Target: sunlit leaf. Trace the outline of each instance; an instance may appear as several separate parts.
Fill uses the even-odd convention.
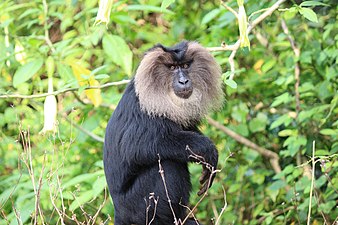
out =
[[[132,59],[133,55],[129,47],[124,40],[120,37],[116,35],[105,35],[103,39],[103,48],[107,56],[116,64],[122,67],[126,74],[131,75],[132,69]]]
[[[27,63],[22,66],[21,65],[15,73],[13,79],[13,86],[16,87],[20,84],[23,83],[28,80],[37,73],[40,68],[42,67],[43,63],[43,59],[39,58],[39,59],[34,60]]]
[[[90,76],[91,72],[91,71],[82,66],[81,64],[77,63],[72,63],[71,66],[74,74],[79,83],[79,85],[84,87],[87,86],[99,86],[99,82],[93,77],[95,76]],[[88,89],[84,91],[89,100],[93,103],[95,107],[99,106],[101,104],[102,100],[101,94],[101,90],[97,88],[93,89]],[[84,79],[85,76],[88,79]]]
[[[149,5],[128,5],[127,8],[128,11],[138,10],[143,11],[157,12],[162,13],[173,14],[173,12],[167,9],[163,9],[160,7]]]
[[[317,22],[318,24],[318,20],[317,16],[313,10],[309,8],[300,8],[299,10],[300,14],[304,16],[307,19],[313,22]]]
[[[314,1],[305,1],[301,3],[300,6],[303,7],[319,6],[329,6],[329,5],[322,2]]]
[[[76,197],[69,207],[69,210],[72,211],[76,210],[78,208],[84,204],[88,202],[94,197],[93,192],[92,190],[88,190],[90,191],[81,192],[80,196]]]
[[[334,136],[338,137],[338,130],[330,129],[322,129],[320,132],[321,134],[326,135]]]
[[[220,9],[216,9],[218,8],[214,9],[207,13],[203,18],[201,23],[202,25],[205,24],[209,23],[212,20],[219,15],[220,11]]]
[[[163,0],[161,5],[161,9],[164,10],[168,7],[173,3],[176,1],[174,0]]]
[[[232,79],[228,79],[224,81],[226,85],[227,85],[232,88],[235,89],[237,88],[237,83],[233,80]]]

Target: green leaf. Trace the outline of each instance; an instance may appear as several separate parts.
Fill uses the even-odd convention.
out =
[[[75,199],[71,204],[69,207],[69,210],[72,211],[76,210],[76,209],[82,205],[83,205],[88,202],[94,197],[93,192],[92,190],[88,190],[90,191],[86,191],[82,193],[81,194],[80,196],[75,198]]]
[[[98,80],[107,78],[111,77],[107,74],[99,74],[94,76],[96,80]]]
[[[290,116],[286,114],[281,116],[273,122],[270,127],[270,131],[271,130],[283,124],[287,126],[287,125],[291,123],[292,119],[293,118],[288,117]]]
[[[266,61],[263,65],[261,69],[263,73],[267,72],[268,71],[274,67],[276,63],[276,60],[275,59],[271,59],[271,60]]]
[[[100,177],[94,182],[93,187],[93,193],[94,197],[98,196],[103,191],[106,186],[106,180],[105,176],[102,176]]]
[[[283,103],[287,103],[291,101],[292,99],[292,98],[289,93],[286,92],[281,95],[275,98],[274,102],[271,105],[271,107],[275,107]]]
[[[55,64],[57,65],[57,71],[62,80],[66,83],[71,82],[69,81],[75,80],[75,79],[72,69],[71,70],[70,66],[63,64],[59,63]]]
[[[334,136],[338,136],[338,130],[330,129],[322,129],[320,132],[321,134],[326,135]]]
[[[313,22],[314,22],[318,23],[318,19],[317,16],[313,10],[309,8],[300,8],[299,10],[300,14],[304,16],[307,19]]]
[[[103,38],[103,48],[107,56],[116,64],[122,67],[122,68],[125,72],[127,75],[131,75],[132,71],[132,59],[133,55],[129,47],[124,40],[120,37],[116,35],[105,35]]]
[[[72,186],[85,182],[88,183],[88,182],[92,182],[92,180],[98,177],[98,176],[103,174],[103,171],[98,171],[94,173],[90,173],[82,174],[72,178],[72,179],[67,182],[63,184],[63,189],[65,189]]]
[[[319,6],[328,6],[330,5],[321,2],[313,1],[305,1],[301,3],[300,6],[303,7]]]
[[[31,61],[20,67],[18,69],[15,73],[13,79],[13,86],[16,87],[20,84],[23,83],[28,80],[35,74],[36,74],[43,64],[43,60],[44,59],[41,58]]]
[[[161,6],[162,12],[164,10],[173,3],[176,1],[174,0],[163,0]]]
[[[274,182],[269,186],[269,190],[274,191],[278,190],[286,186],[287,185],[285,181],[281,180],[278,180]]]
[[[299,131],[290,129],[286,129],[281,131],[278,133],[278,136],[283,137],[291,136],[295,136],[299,133],[297,132]]]
[[[292,7],[290,8],[285,10],[284,14],[283,15],[286,20],[292,19],[298,12],[297,8],[296,7]]]
[[[325,213],[329,214],[333,212],[334,210],[335,205],[336,207],[336,202],[333,200],[329,201],[327,203],[321,204],[319,206],[319,210],[324,212]]]
[[[296,155],[296,153],[300,151],[302,146],[306,146],[307,140],[304,136],[300,136],[301,135],[297,136],[292,136],[287,138],[284,142],[283,147],[285,147],[287,146],[288,151],[288,155],[292,156]]]
[[[250,120],[249,124],[249,128],[252,132],[256,132],[265,130],[266,125],[267,121],[266,120],[258,119],[260,118],[255,118],[251,120]]]
[[[221,77],[222,77],[223,80],[225,80],[233,73],[230,71],[226,71],[228,72],[223,73]]]
[[[236,89],[237,88],[237,84],[234,80],[230,79],[226,80],[225,79],[225,84],[232,88],[232,89]]]
[[[136,10],[144,11],[148,11],[161,13],[174,14],[172,11],[166,9],[162,9],[162,7],[160,7],[149,5],[128,5],[127,8],[128,11],[138,11]]]
[[[204,16],[201,23],[203,25],[208,23],[212,20],[217,16],[219,15],[220,11],[220,9],[213,9]]]

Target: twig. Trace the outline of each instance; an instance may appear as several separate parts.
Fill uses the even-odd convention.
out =
[[[164,173],[163,166],[162,168],[161,161],[159,153],[158,156],[159,172],[162,179],[166,194],[167,200],[169,204],[169,206],[171,210],[172,214],[174,218],[174,223],[175,225],[179,225],[174,210],[172,206],[170,197],[168,191],[166,184]]]
[[[239,42],[238,45],[236,41],[236,43],[232,45],[223,44],[222,46],[218,47],[207,47],[206,49],[211,52],[220,51],[231,51],[236,50],[238,49],[237,45],[239,46]]]
[[[300,50],[297,46],[295,42],[289,33],[288,27],[287,26],[284,20],[282,18],[281,23],[281,25],[284,33],[286,34],[289,41],[296,57],[295,62],[296,62],[295,65],[294,73],[295,81],[296,81],[294,87],[295,87],[295,91],[296,109],[296,116],[297,118],[300,111],[300,96],[299,92],[300,78],[300,69],[299,62]]]
[[[190,208],[188,206],[184,205],[180,202],[179,205],[180,205],[185,208],[190,212],[191,212],[191,214],[194,219],[197,225],[198,224],[199,224],[197,219]],[[180,223],[183,224],[183,222]]]
[[[279,8],[280,5],[286,1],[287,0],[278,0],[277,2],[270,7],[263,13],[252,22],[248,27],[248,33],[250,33],[252,29],[256,26],[267,17],[271,15],[275,10]]]
[[[104,199],[102,203],[100,205],[95,214],[91,219],[92,221],[91,225],[94,225],[96,221],[96,219],[99,215],[99,214],[104,206],[105,203],[109,197],[107,194],[107,189],[105,186],[104,191]]]
[[[104,138],[101,137],[89,131],[78,125],[74,123],[66,117],[64,117],[66,120],[68,122],[76,128],[82,132],[86,134],[95,140],[99,142],[105,143],[104,142]]]
[[[228,60],[231,68],[231,74],[229,78],[232,81],[235,73],[235,70],[234,59],[238,49],[239,49],[241,41],[239,39],[235,44],[231,45],[226,45],[219,47],[212,47],[206,48],[210,51],[228,51],[228,50],[232,51],[232,52]],[[267,17],[271,15],[282,3],[286,1],[287,0],[279,0],[274,4],[270,7],[263,10],[260,10],[254,13],[255,14],[259,12],[264,11],[260,16],[255,19],[252,23],[248,25],[247,33],[249,34],[255,26],[256,26],[263,20]],[[234,14],[237,18],[237,12],[236,12],[230,7],[225,4],[221,0],[221,4]]]
[[[146,225],[151,225],[151,224],[155,219],[157,208],[158,203],[159,199],[159,195],[155,200],[154,193],[150,193],[149,199],[149,206],[147,203],[146,199],[145,199],[147,207],[146,208]],[[153,215],[151,219],[148,224],[148,222],[149,210],[151,206],[151,202],[150,201],[153,200],[154,202],[154,210]]]
[[[207,188],[200,199],[190,211],[182,222],[183,225],[190,216],[191,216],[198,206],[206,196],[208,193],[209,188],[211,184],[213,178],[217,172],[219,172],[220,171],[214,169],[214,167],[207,163],[203,157],[195,153],[188,147],[187,145],[186,150],[190,151],[191,155],[189,157],[193,158],[198,161],[197,162],[202,164],[206,166],[205,167],[209,169],[211,173],[210,174],[209,178],[206,185],[207,185]]]
[[[222,1],[221,2],[222,6],[223,6],[227,9],[237,18],[238,18],[238,13],[233,9],[225,3]]]
[[[231,73],[229,77],[230,80],[233,80],[235,73],[235,65],[234,58],[237,52],[237,50],[233,50],[231,54],[228,59],[229,64],[230,64]]]
[[[226,193],[224,187],[225,186],[222,186],[224,199],[224,205],[215,223],[215,225],[218,225],[220,221],[220,219],[222,215],[227,207]]]
[[[79,87],[75,88],[69,88],[52,92],[50,93],[39,94],[31,95],[11,94],[2,94],[0,95],[0,99],[3,98],[20,98],[27,99],[38,98],[42,98],[51,95],[56,95],[67,92],[72,91],[77,91],[81,88]],[[106,83],[106,84],[98,86],[89,86],[84,88],[84,90],[93,89],[101,89],[106,88],[112,86],[116,86],[129,83],[131,81],[129,80],[122,80],[122,81]]]
[[[310,191],[309,202],[308,214],[307,221],[307,225],[310,225],[311,217],[312,198],[313,189],[314,187],[315,171],[315,141],[313,141],[312,156],[312,175]]]
[[[46,0],[42,0],[44,9],[44,15],[45,19],[44,24],[45,40],[48,46],[49,46],[52,51],[53,52],[57,51],[56,50],[53,45],[51,41],[49,36],[48,23],[48,5]]]
[[[279,8],[280,5],[286,1],[287,0],[280,0],[278,1],[270,7],[266,9],[263,9],[266,11],[263,13],[258,17],[251,23],[248,26],[248,33],[250,33],[255,26],[256,26],[263,20],[267,17],[271,15],[275,10]],[[240,45],[240,41],[238,40],[235,44],[231,45],[226,45],[223,47],[212,47],[206,48],[210,51],[233,51],[238,49]]]
[[[256,151],[262,155],[270,159],[274,159],[278,162],[274,162],[275,165],[273,167],[276,173],[282,172],[281,171],[281,169],[279,163],[278,164],[279,157],[276,153],[272,151],[259,146],[242,136],[238,134],[233,131],[222,125],[216,121],[209,117],[207,117],[207,120],[209,124],[213,126],[222,131],[238,142],[239,142],[247,146]]]

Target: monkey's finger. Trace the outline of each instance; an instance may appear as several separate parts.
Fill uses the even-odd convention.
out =
[[[199,196],[205,193],[211,186],[215,177],[215,174],[212,174],[210,178],[210,176],[208,177],[209,179],[204,183],[200,189],[201,190],[197,193],[198,195]]]
[[[208,182],[206,182],[206,184],[205,182],[203,186],[202,184],[202,186],[198,193],[197,192],[198,196],[200,196],[206,192],[209,188]]]
[[[208,185],[203,185],[202,187],[197,194],[199,196],[200,196],[206,192],[208,188],[207,189]]]
[[[200,184],[204,184],[208,179],[210,176],[210,171],[208,169],[204,168],[203,169],[202,174],[199,179]]]

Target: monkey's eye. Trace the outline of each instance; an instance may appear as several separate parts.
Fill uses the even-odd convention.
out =
[[[172,64],[169,68],[171,69],[169,70],[175,70],[175,66],[173,65]]]
[[[189,68],[189,64],[184,64],[183,67],[185,69]]]

